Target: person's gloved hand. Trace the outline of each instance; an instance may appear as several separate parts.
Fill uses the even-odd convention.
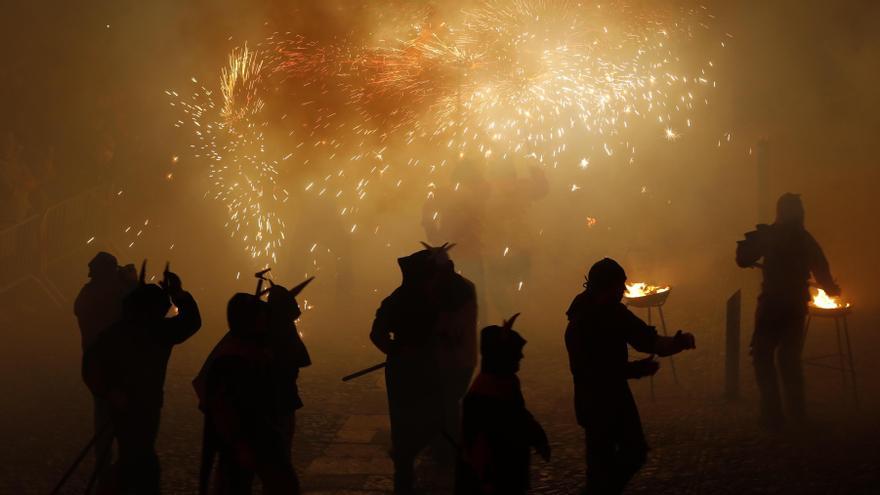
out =
[[[695,339],[694,335],[690,333],[685,333],[680,330],[675,334],[674,339],[679,348],[683,350],[695,349]]]
[[[641,378],[647,376],[651,376],[657,373],[660,367],[659,362],[655,361],[652,356],[647,358],[630,362],[628,364],[628,376],[631,378]]]

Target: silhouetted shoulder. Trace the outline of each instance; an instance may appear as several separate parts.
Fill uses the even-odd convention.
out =
[[[456,274],[455,277],[456,288],[464,291],[471,292],[475,293],[475,284],[460,274]]]
[[[476,300],[476,292],[475,285],[470,281],[464,277],[458,274],[454,274],[449,289],[448,298],[447,300],[450,307],[455,308]]]
[[[388,296],[383,299],[377,311],[377,316],[386,312],[394,310],[400,303],[402,299],[405,292],[402,287],[398,287]]]
[[[809,231],[805,230],[803,232],[803,238],[808,248],[816,248],[821,249],[818,242],[812,234]]]
[[[579,294],[574,298],[567,311],[566,314],[571,322],[572,321],[579,319],[588,308],[591,305],[586,290]]]

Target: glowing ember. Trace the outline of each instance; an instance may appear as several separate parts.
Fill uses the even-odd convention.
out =
[[[817,308],[828,309],[838,309],[847,307],[851,304],[842,302],[838,296],[829,296],[823,289],[817,289],[817,292],[812,296],[812,300],[810,301],[810,305]]]
[[[654,286],[641,282],[631,283],[626,284],[627,289],[624,296],[631,299],[644,297],[655,294],[661,293],[670,290],[670,286]]]

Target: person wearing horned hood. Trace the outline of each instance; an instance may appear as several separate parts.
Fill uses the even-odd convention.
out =
[[[284,469],[282,480],[290,480],[287,484],[294,487],[293,493],[299,493],[299,482],[292,466],[291,451],[296,422],[295,413],[304,405],[300,397],[297,381],[300,369],[311,365],[310,356],[295,323],[303,314],[295,297],[315,278],[312,277],[289,290],[282,286],[274,283],[268,291],[268,343],[272,352],[271,370],[273,377],[276,407],[275,412],[277,428],[284,440],[281,460],[284,467],[290,466],[289,470]]]
[[[626,275],[622,267],[612,259],[604,258],[593,265],[589,271],[584,291],[573,299],[567,313],[569,322],[564,336],[574,382],[575,410],[578,424],[585,429],[587,477],[585,494],[610,494],[622,492],[626,484],[645,462],[648,450],[637,408],[628,384],[629,379],[653,375],[659,370],[659,364],[651,358],[629,362],[627,345],[642,353],[669,356],[695,347],[694,336],[679,330],[673,337],[662,336],[636,316],[621,302],[625,289]]]
[[[761,400],[760,421],[765,428],[776,429],[782,426],[784,418],[774,357],[778,357],[779,371],[785,391],[787,411],[790,418],[800,422],[805,416],[804,383],[801,356],[804,343],[804,327],[809,298],[809,278],[812,273],[820,287],[830,295],[839,295],[840,291],[831,274],[828,262],[819,244],[804,227],[804,209],[798,194],[785,193],[778,199],[776,221],[771,225],[758,225],[757,230],[746,233],[744,240],[737,242],[736,261],[740,267],[760,267],[763,274],[763,282],[757,305],[754,334],[751,342],[752,356]]]
[[[474,285],[456,272],[447,251],[454,245],[434,247],[424,244],[425,249],[397,260],[402,273],[402,284],[382,302],[376,314],[370,337],[375,346],[387,356],[386,379],[391,430],[395,494],[405,494],[413,492],[415,457],[430,443],[438,439],[454,441],[458,437],[460,401],[466,392],[476,364],[476,329],[477,307]]]
[[[260,477],[264,493],[299,493],[299,483],[291,462],[291,451],[296,411],[303,406],[298,393],[297,380],[300,368],[309,366],[311,361],[294,322],[302,314],[295,297],[314,279],[310,279],[289,290],[270,281],[271,287],[264,291],[261,286],[264,280],[261,276],[255,295],[239,293],[230,300],[227,309],[229,331],[214,348],[193,383],[198,397],[200,408],[205,415],[200,493],[208,493],[215,454],[219,454],[219,469],[214,480],[219,494],[251,493],[254,477]],[[267,294],[269,302],[262,302],[261,297]]]
[[[456,476],[456,493],[463,495],[488,494],[518,495],[528,493],[530,479],[529,472],[531,449],[535,449],[546,461],[550,460],[550,448],[545,432],[526,407],[517,375],[526,342],[512,327],[518,313],[501,326],[490,326],[482,329],[480,338],[481,370],[463,401],[462,412],[462,450]]]
[[[142,267],[138,286],[124,299],[122,319],[100,334],[96,341],[84,354],[82,371],[84,380],[94,395],[106,399],[109,403],[111,420],[119,452],[116,464],[114,484],[120,493],[155,494],[160,491],[160,467],[155,448],[163,402],[165,375],[172,348],[185,341],[198,331],[201,325],[199,309],[193,297],[182,288],[181,280],[176,274],[166,270],[161,285],[145,284],[145,262]],[[173,303],[178,309],[178,314],[171,318],[166,317]]]

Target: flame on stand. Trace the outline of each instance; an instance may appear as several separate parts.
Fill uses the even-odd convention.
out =
[[[670,290],[670,286],[655,286],[642,282],[631,283],[627,283],[626,286],[627,289],[624,295],[624,297],[632,299],[635,298],[645,297],[651,295],[664,292]]]
[[[810,305],[818,308],[827,309],[838,309],[851,306],[849,305],[851,304],[842,302],[838,296],[830,296],[822,289],[817,289],[817,292],[811,298]]]

